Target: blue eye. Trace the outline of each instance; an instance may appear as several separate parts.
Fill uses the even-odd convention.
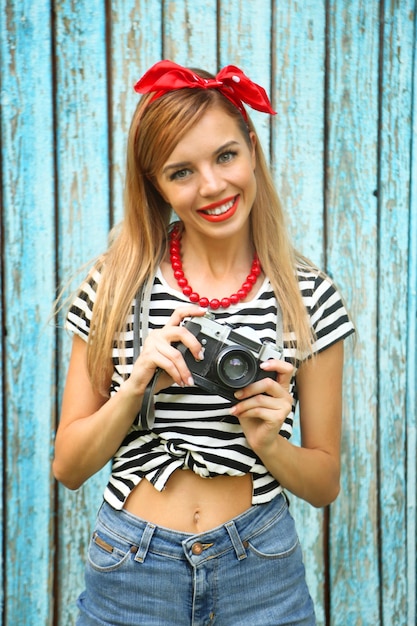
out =
[[[230,161],[235,157],[237,153],[234,151],[230,151],[232,150],[220,154],[220,155],[218,159],[220,163],[226,163]]]
[[[171,173],[170,179],[171,181],[176,180],[180,180],[186,178],[190,171],[189,169],[182,169],[177,171],[175,171],[172,175]]]

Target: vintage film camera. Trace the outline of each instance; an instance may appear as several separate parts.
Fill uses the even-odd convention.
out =
[[[204,354],[204,360],[197,361],[187,348],[182,344],[178,344],[177,348],[183,355],[197,385],[210,393],[218,395],[236,403],[235,391],[248,385],[253,382],[268,377],[276,379],[276,372],[266,372],[259,368],[260,363],[272,358],[281,359],[284,351],[272,342],[261,342],[251,327],[242,327],[237,330],[229,325],[216,322],[213,314],[207,313],[202,317],[193,317],[182,323],[201,343]]]

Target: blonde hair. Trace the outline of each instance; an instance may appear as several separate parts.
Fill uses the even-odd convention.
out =
[[[102,275],[98,287],[93,311],[87,360],[88,368],[93,385],[103,393],[107,393],[112,371],[111,354],[115,339],[123,330],[135,296],[142,284],[153,275],[166,251],[168,229],[171,218],[171,210],[158,191],[155,182],[156,175],[182,137],[199,121],[209,107],[219,107],[235,120],[250,146],[250,132],[256,133],[250,118],[246,123],[238,109],[215,89],[182,89],[170,92],[150,103],[151,95],[144,96],[140,101],[133,116],[128,139],[125,190],[125,210],[123,223],[112,233],[110,246],[98,263]],[[282,208],[258,139],[255,145],[257,193],[250,216],[253,242],[265,273],[269,278],[283,313],[284,332],[294,332],[300,351],[311,352],[312,336],[296,275],[297,256],[289,240]],[[203,77],[211,76],[198,70]]]

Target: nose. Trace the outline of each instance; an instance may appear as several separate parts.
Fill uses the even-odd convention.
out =
[[[215,196],[222,192],[226,188],[227,184],[225,180],[222,177],[219,171],[215,168],[211,166],[207,166],[200,171],[199,189],[200,195],[204,197],[208,197]]]

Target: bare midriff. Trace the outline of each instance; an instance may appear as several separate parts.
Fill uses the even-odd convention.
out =
[[[163,491],[159,492],[146,479],[142,480],[129,496],[124,506],[125,510],[151,523],[182,532],[197,534],[211,529],[226,522],[250,508],[252,499],[252,477],[248,474],[239,477],[225,476],[220,476],[213,478],[202,478],[190,470],[176,470],[168,481]]]

